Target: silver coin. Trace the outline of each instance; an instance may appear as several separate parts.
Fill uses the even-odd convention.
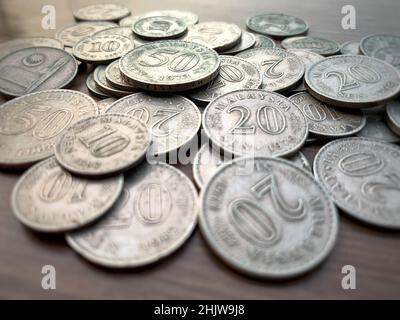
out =
[[[387,123],[391,130],[395,133],[400,136],[400,102],[396,100],[397,101],[392,101],[388,103],[386,110],[387,114]]]
[[[86,85],[88,90],[92,95],[101,99],[108,98],[109,96],[109,95],[100,90],[94,80],[94,72],[92,72],[87,76],[86,81]]]
[[[318,266],[329,254],[334,246],[338,231],[338,220],[336,208],[328,195],[314,179],[310,173],[282,159],[263,157],[237,159],[221,167],[204,188],[201,198],[199,223],[203,236],[217,255],[233,268],[252,276],[273,279],[285,279],[295,277],[305,273]]]
[[[133,86],[150,91],[181,91],[193,89],[201,86],[207,83],[213,79],[218,75],[220,61],[217,53],[211,49],[199,44],[175,40],[164,40],[146,44],[129,52],[120,59],[120,69],[123,75]]]
[[[112,104],[106,111],[108,113],[115,113],[126,114],[137,118],[143,121],[150,128],[152,136],[152,144],[148,153],[156,155],[163,154],[176,150],[194,139],[201,125],[201,117],[200,112],[196,105],[188,99],[178,95],[162,94],[164,95],[155,95],[148,93],[136,93],[119,100]]]
[[[153,16],[142,18],[133,24],[132,29],[135,34],[140,37],[149,40],[157,40],[177,38],[183,35],[187,30],[187,26],[183,20],[174,17],[168,16]]]
[[[256,65],[241,58],[229,56],[220,56],[220,64],[219,75],[213,80],[206,85],[188,93],[189,97],[198,101],[205,102],[209,102],[218,97],[226,93],[241,89],[255,89],[259,88],[262,82],[262,77]]]
[[[249,32],[243,31],[242,30],[242,35],[240,40],[238,44],[237,44],[233,47],[232,48],[222,52],[221,54],[228,55],[233,55],[243,51],[251,48],[255,45],[256,41],[256,39],[255,35]]]
[[[274,40],[266,36],[258,34],[253,34],[255,38],[255,43],[253,47],[254,48],[275,48],[276,46]]]
[[[266,14],[262,14],[251,17],[248,19],[246,24],[249,29],[255,32],[279,38],[284,37],[294,36],[306,33],[308,30],[308,24],[302,19],[297,17],[279,13],[270,13]]]
[[[305,68],[303,63],[299,57],[293,53],[288,52],[282,49],[276,48],[260,48],[254,49],[247,50],[236,55],[237,56],[253,63],[257,65],[262,73],[263,79],[261,88],[270,91],[280,92],[289,90],[299,84],[304,74]]]
[[[342,55],[356,55],[361,54],[360,49],[360,42],[358,41],[350,41],[343,43],[341,46],[340,51]]]
[[[106,70],[107,66],[103,65],[98,65],[100,66],[97,66],[94,72],[94,80],[98,88],[105,93],[111,96],[116,97],[123,97],[131,94],[135,90],[133,89],[130,91],[123,90],[110,86],[110,85],[107,80],[106,75]]]
[[[387,124],[383,115],[368,115],[366,124],[363,129],[357,133],[357,136],[372,139],[383,142],[390,143],[400,143],[400,136],[390,129]]]
[[[43,90],[64,88],[70,84],[77,74],[78,68],[76,59],[65,51],[60,49],[48,47],[32,47],[19,50],[11,53],[0,60],[0,92],[9,96],[20,96]]]
[[[135,41],[137,38],[133,33],[132,29],[129,27],[113,26],[115,27],[105,29],[97,32],[92,35],[94,37],[107,35],[118,35],[123,36],[130,39],[134,44],[134,48],[136,45]]]
[[[73,176],[59,166],[54,157],[52,157],[39,163],[23,174],[15,186],[11,195],[12,208],[15,215],[23,224],[34,230],[44,232],[62,232],[79,228],[94,221],[106,213],[117,200],[123,188],[123,176],[121,175],[107,179],[103,179],[89,180]]]
[[[208,105],[203,114],[203,128],[213,144],[231,154],[240,156],[244,155],[255,156],[283,156],[292,154],[299,150],[306,140],[308,132],[307,122],[303,114],[291,101],[279,94],[262,90],[248,89],[246,90],[238,90],[218,97]]]
[[[400,159],[400,148],[394,145],[363,138],[346,138],[331,142],[320,149],[314,160],[314,172],[317,179],[327,191],[334,202],[344,211],[350,215],[362,221],[385,228],[400,229],[400,201],[398,183],[400,179],[399,175]]]
[[[59,40],[51,38],[41,37],[34,37],[32,38],[19,38],[6,41],[0,43],[0,59],[15,51],[22,49],[33,47],[52,47],[60,49],[63,49],[63,44]]]
[[[131,84],[125,80],[125,79],[122,75],[119,68],[119,61],[117,60],[109,64],[105,69],[105,74],[106,80],[112,87],[117,88],[121,90],[131,92],[135,91],[135,90]]]
[[[333,106],[348,108],[357,108],[374,106],[382,104],[394,98],[400,91],[400,73],[392,66],[380,60],[365,56],[359,55],[343,55],[341,56],[330,57],[313,64],[306,72],[305,77],[306,85],[310,93],[319,100],[324,102]]]
[[[307,171],[310,171],[311,173],[312,169],[311,166],[308,160],[305,156],[300,150],[293,155],[289,157],[285,158],[288,160],[299,167]]]
[[[192,12],[179,10],[162,10],[160,11],[153,11],[142,14],[141,15],[131,16],[123,19],[119,22],[121,26],[126,26],[131,27],[134,23],[142,18],[146,17],[159,16],[166,16],[175,17],[184,21],[185,24],[189,26],[198,23],[198,16]]]
[[[354,110],[345,112],[328,106],[312,97],[311,95],[305,92],[301,92],[291,96],[289,98],[303,113],[307,119],[309,131],[311,133],[318,136],[331,138],[334,137],[343,137],[352,135],[362,130],[366,123],[366,116],[359,110]]]
[[[130,15],[130,10],[123,6],[116,4],[106,4],[94,4],[83,7],[78,9],[73,12],[73,15],[76,20],[91,21],[117,21]]]
[[[305,37],[293,37],[285,39],[281,42],[281,46],[286,49],[296,49],[305,50],[319,54],[323,56],[329,56],[337,54],[340,50],[340,46],[337,42],[323,38],[317,37],[303,36]]]
[[[103,114],[117,99],[115,98],[107,98],[99,101],[97,101],[98,113],[99,114]]]
[[[187,241],[196,225],[198,214],[198,203],[196,190],[191,182],[183,173],[171,166],[164,163],[150,165],[146,163],[125,176],[125,184],[123,195],[105,218],[91,227],[68,234],[66,238],[69,245],[82,256],[92,262],[107,267],[120,268],[144,266],[158,261],[174,252]]]

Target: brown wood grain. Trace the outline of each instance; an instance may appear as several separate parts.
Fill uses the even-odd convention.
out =
[[[48,236],[31,232],[20,224],[12,214],[10,206],[11,191],[20,174],[4,172],[0,173],[0,298],[68,298],[201,299],[279,299],[284,298],[307,299],[400,298],[400,233],[383,231],[362,225],[341,214],[338,241],[331,255],[319,268],[298,279],[284,282],[259,281],[240,275],[226,266],[213,255],[197,230],[185,245],[176,253],[159,263],[145,268],[122,271],[107,270],[93,265],[82,259],[67,246],[62,236]],[[351,0],[357,11],[357,30],[343,30],[341,26],[341,8],[350,1],[335,0],[331,1],[261,0],[240,1],[236,0],[214,0],[134,1],[112,1],[128,5],[134,14],[157,9],[186,9],[197,13],[201,21],[212,20],[221,20],[233,22],[245,28],[246,18],[257,13],[272,11],[297,15],[307,20],[310,26],[310,34],[330,38],[341,42],[358,39],[370,33],[384,33],[399,34],[398,15],[400,11],[400,0]],[[57,29],[72,22],[72,9],[95,1],[75,1],[1,0],[0,5],[0,40],[31,36],[55,36],[55,30],[41,30],[41,7],[44,3],[55,5],[57,12]],[[55,265],[57,272],[57,290],[44,291],[41,287],[41,267],[47,264]],[[341,267],[350,264],[357,269],[357,289],[345,291],[341,287]],[[87,93],[84,81],[87,71],[83,70],[74,82],[72,87]],[[311,161],[319,146],[307,146],[302,150]],[[182,171],[191,176],[191,167],[185,166]],[[6,99],[0,97],[1,103]]]

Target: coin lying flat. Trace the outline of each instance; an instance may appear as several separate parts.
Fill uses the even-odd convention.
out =
[[[0,60],[0,92],[9,96],[20,96],[39,91],[51,89],[59,89],[68,86],[76,76],[78,68],[77,63],[73,56],[60,49],[48,47],[32,47],[19,50],[11,53]]]
[[[391,130],[395,133],[400,136],[400,102],[398,101],[392,101],[388,103],[386,111],[387,115],[387,123]]]
[[[131,89],[131,91],[122,90],[111,86],[107,80],[106,75],[106,70],[107,66],[103,65],[98,65],[100,66],[97,66],[94,72],[94,80],[98,88],[103,92],[111,96],[116,97],[123,97],[131,94],[134,90],[135,89]]]
[[[294,36],[306,33],[308,30],[308,26],[306,22],[302,19],[294,16],[290,16],[285,14],[275,13],[269,13],[267,14],[262,14],[251,17],[247,20],[247,27],[251,30],[255,32],[279,38],[284,37]]]
[[[258,34],[253,34],[255,38],[255,43],[253,47],[254,48],[275,48],[276,46],[274,40],[266,36]]]
[[[55,156],[62,167],[73,173],[86,176],[104,176],[112,173],[124,171],[139,163],[143,159],[150,144],[151,139],[149,130],[143,122],[130,116],[119,114],[103,114],[85,118],[70,126],[60,138],[55,148]]]
[[[241,89],[255,89],[259,88],[262,82],[262,77],[256,65],[241,58],[228,56],[220,56],[220,64],[219,75],[213,80],[206,85],[188,93],[189,97],[195,100],[208,103],[217,97],[229,92]]]
[[[34,37],[30,38],[19,38],[10,40],[0,43],[0,59],[15,51],[22,49],[33,47],[51,47],[61,49],[63,49],[63,44],[56,39],[43,37]]]
[[[133,43],[135,48],[137,43],[136,41],[142,42],[140,38],[139,40],[133,33],[132,28],[128,27],[114,26],[114,27],[106,29],[99,31],[94,34],[93,33],[93,37],[108,35],[118,35],[123,36],[130,39]],[[140,45],[144,43],[145,42],[141,43],[140,44]]]
[[[159,163],[151,165],[145,163],[136,170],[131,172],[125,176],[125,184],[123,195],[105,218],[93,226],[68,234],[66,238],[69,245],[82,256],[92,262],[103,266],[116,268],[144,266],[158,261],[171,254],[184,244],[188,239],[196,225],[198,214],[196,190],[191,182],[184,174],[173,167],[164,163]]]
[[[357,41],[349,41],[344,43],[343,43],[340,48],[340,51],[342,55],[355,55],[360,54],[360,43]]]
[[[327,191],[334,202],[344,211],[353,217],[365,222],[385,228],[400,229],[400,201],[398,184],[400,180],[399,174],[400,158],[400,148],[394,145],[363,138],[346,138],[331,142],[320,149],[314,160],[314,172],[317,179]]]
[[[201,196],[199,225],[203,235],[210,246],[224,262],[241,272],[252,276],[273,279],[284,279],[294,277],[307,272],[319,265],[329,254],[334,246],[338,231],[338,220],[336,208],[327,194],[314,179],[310,173],[285,160],[265,157],[247,158],[238,159],[221,167],[205,187]]]
[[[108,98],[97,101],[98,113],[98,114],[102,114],[105,113],[106,109],[107,109],[118,99],[114,98]]]
[[[100,98],[101,99],[108,98],[109,96],[109,95],[100,90],[94,80],[94,72],[92,72],[87,76],[86,81],[86,85],[89,92],[96,97]]]
[[[69,173],[60,167],[54,157],[52,157],[37,164],[24,173],[14,187],[11,199],[13,211],[17,218],[25,225],[35,230],[43,232],[62,232],[79,228],[92,222],[100,217],[109,210],[117,200],[123,188],[123,176],[121,175],[107,179],[103,179],[89,180],[73,176]]]
[[[291,101],[302,111],[306,118],[308,123],[309,132],[315,135],[319,136],[332,138],[333,137],[343,137],[352,135],[362,130],[366,123],[366,116],[359,110],[348,111],[346,112],[332,108],[317,100],[309,94],[305,92],[301,92],[291,96],[289,99]]]
[[[158,41],[143,45],[129,52],[120,59],[120,70],[132,85],[139,88],[151,91],[181,91],[193,89],[201,86],[207,83],[217,76],[220,62],[218,55],[215,51],[199,44],[175,40],[165,40],[163,41]]]
[[[238,90],[218,97],[208,105],[203,114],[203,128],[213,144],[231,154],[240,156],[244,155],[255,156],[283,156],[295,153],[305,142],[308,132],[307,122],[303,114],[291,101],[279,94],[262,90]]]
[[[168,16],[177,18],[182,20],[187,25],[193,25],[197,23],[198,23],[198,17],[197,15],[193,13],[188,11],[174,10],[161,10],[159,11],[153,11],[140,15],[127,17],[123,19],[119,22],[121,26],[127,26],[132,27],[133,24],[139,20],[145,17],[162,16]]]
[[[392,66],[380,60],[365,56],[357,55],[345,55],[326,58],[312,65],[306,72],[305,77],[306,85],[310,93],[319,100],[324,102],[333,106],[348,108],[355,108],[368,107],[382,104],[398,95],[400,91],[400,73]]]
[[[121,90],[130,92],[134,91],[134,89],[132,85],[123,78],[119,68],[119,61],[117,60],[109,64],[105,69],[105,74],[106,80],[112,87],[117,88]]]
[[[307,50],[319,54],[323,56],[328,56],[336,54],[340,51],[340,46],[337,42],[330,40],[322,38],[316,37],[305,36],[303,37],[293,37],[285,39],[281,42],[281,46],[286,49],[294,49]]]
[[[304,64],[298,56],[294,54],[278,48],[259,48],[247,50],[236,55],[237,56],[253,63],[257,65],[262,73],[263,79],[261,88],[266,90],[280,92],[288,90],[298,85],[302,79],[305,69]]]
[[[97,107],[95,101],[88,96],[77,91],[67,90],[50,90],[35,93],[16,98],[0,106],[0,167],[25,167],[40,160],[50,157],[53,153],[54,146],[60,135],[67,127],[83,117],[95,115],[97,112]]]
[[[117,21],[130,15],[130,10],[127,8],[120,5],[114,4],[92,4],[94,5],[89,5],[78,9],[73,12],[73,14],[76,20],[93,21]]]
[[[250,33],[251,32],[242,31],[242,35],[240,40],[238,44],[237,44],[233,47],[225,51],[221,52],[221,54],[227,55],[231,55],[236,54],[243,51],[251,48],[254,46],[256,42],[256,38],[254,34]]]
[[[159,40],[166,39],[177,38],[183,35],[187,30],[187,26],[183,20],[174,17],[168,16],[152,16],[150,17],[145,17],[139,20],[133,24],[132,29],[135,34],[140,37],[149,40]]]
[[[372,139],[383,142],[388,143],[400,143],[400,136],[393,132],[385,120],[384,115],[376,115],[368,115],[366,124],[362,130],[357,133],[357,136]]]
[[[119,100],[112,104],[105,112],[112,113],[126,114],[137,118],[143,121],[150,128],[152,136],[152,144],[148,153],[157,155],[167,153],[176,150],[189,142],[193,139],[200,128],[201,122],[201,117],[200,112],[196,105],[188,99],[178,95],[165,94],[161,95],[156,95],[148,93],[136,93]]]

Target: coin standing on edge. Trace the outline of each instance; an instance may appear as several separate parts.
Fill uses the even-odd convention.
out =
[[[241,39],[240,40],[238,44],[237,44],[233,47],[225,51],[221,52],[221,54],[226,55],[233,55],[243,51],[251,48],[255,45],[256,41],[256,39],[255,35],[251,33],[246,31],[242,31]]]
[[[387,117],[387,121],[388,125],[393,132],[400,136],[400,103],[397,99],[396,101],[392,101],[388,103],[386,110]]]
[[[151,17],[146,17],[139,20],[133,24],[132,29],[135,34],[140,37],[149,40],[157,40],[177,38],[183,35],[187,30],[187,25],[180,19],[174,17],[168,16],[155,16]]]
[[[281,46],[285,49],[296,49],[307,50],[319,54],[323,56],[329,56],[337,54],[340,50],[340,46],[337,42],[319,37],[314,37],[306,36],[304,37],[293,37],[285,39],[281,42]]]
[[[76,20],[89,21],[117,21],[130,15],[130,10],[123,6],[116,4],[92,4],[78,9],[73,12],[73,16],[74,16]]]

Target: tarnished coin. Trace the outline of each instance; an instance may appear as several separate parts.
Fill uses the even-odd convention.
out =
[[[251,30],[255,32],[279,38],[286,37],[294,36],[306,33],[308,30],[308,24],[302,19],[297,17],[279,13],[270,13],[266,14],[262,14],[251,17],[247,20],[247,27]]]
[[[184,39],[186,41],[192,42],[204,45],[215,50],[220,52],[225,51],[233,47],[238,44],[241,38],[242,30],[236,25],[231,23],[216,21],[218,22],[205,22],[194,25],[188,27],[188,31]]]
[[[227,264],[241,272],[252,276],[273,279],[284,279],[298,276],[307,272],[319,265],[329,254],[334,246],[338,231],[338,218],[336,208],[326,192],[314,179],[310,173],[285,160],[266,157],[246,157],[237,159],[221,167],[206,185],[201,196],[199,225],[204,237],[211,247]]]
[[[340,51],[342,55],[356,55],[361,54],[360,49],[360,43],[357,41],[350,41],[343,43],[340,48]]]
[[[108,98],[109,96],[109,95],[100,90],[94,80],[94,72],[92,72],[87,76],[86,81],[86,85],[88,89],[89,92],[96,97],[100,98],[101,99]]]
[[[296,49],[305,50],[319,54],[323,56],[330,56],[336,54],[340,51],[340,46],[337,42],[323,38],[317,37],[303,36],[305,37],[292,37],[286,39],[281,42],[281,46],[286,49]]]
[[[255,37],[255,43],[253,47],[254,48],[275,48],[276,46],[274,40],[266,36],[258,34],[253,34]]]
[[[81,8],[73,12],[73,16],[74,16],[76,20],[93,21],[117,21],[130,15],[130,10],[123,6],[116,4],[93,4]]]
[[[348,108],[355,108],[368,107],[382,104],[394,98],[400,91],[400,73],[393,67],[387,63],[380,60],[365,56],[359,55],[343,55],[341,56],[330,57],[317,62],[306,71],[305,77],[306,85],[310,93],[319,100],[334,106]]]
[[[343,137],[352,135],[360,131],[366,125],[366,117],[360,110],[342,111],[328,106],[312,97],[311,95],[305,92],[301,92],[291,96],[289,99],[291,101],[302,111],[306,118],[308,123],[309,132],[318,136],[331,138],[334,137]]]
[[[299,150],[306,140],[308,132],[307,121],[301,111],[290,101],[282,95],[264,90],[238,90],[218,97],[208,105],[203,114],[203,128],[213,144],[233,155],[266,156],[283,156],[292,154]]]
[[[193,43],[176,40],[166,40],[149,43],[141,46],[129,52],[120,59],[120,70],[132,85],[139,88],[151,91],[181,91],[193,89],[201,86],[207,83],[213,79],[218,75],[220,61],[218,55],[215,51],[197,43]]]
[[[344,211],[350,215],[362,221],[385,228],[400,229],[400,195],[398,186],[400,179],[399,175],[400,159],[400,148],[394,145],[363,138],[346,138],[333,141],[321,148],[314,160],[314,173],[317,179],[327,191],[334,202]]]
[[[0,92],[9,96],[20,96],[39,91],[51,89],[59,89],[68,86],[76,76],[78,68],[77,63],[73,56],[60,49],[48,47],[32,47],[19,50],[11,53],[0,60]]]
[[[114,23],[110,22],[103,22],[99,21],[97,22],[85,22],[79,23],[72,25],[66,27],[57,33],[57,38],[66,46],[72,47],[81,40],[85,38],[93,35],[99,31],[108,29],[118,26]]]
[[[25,167],[33,163],[51,156],[53,153],[54,146],[60,135],[67,127],[83,117],[95,115],[97,111],[96,103],[93,99],[86,95],[77,91],[67,90],[48,90],[26,95],[12,100],[0,106],[0,167]]]
[[[119,61],[117,60],[109,64],[105,69],[105,76],[106,80],[111,86],[119,89],[125,91],[130,91],[130,92],[134,91],[134,89],[132,85],[123,78],[119,68]]]
[[[123,97],[131,94],[135,90],[127,91],[112,87],[108,82],[106,76],[106,70],[107,66],[103,65],[98,65],[100,66],[97,66],[94,72],[94,80],[98,88],[102,91],[111,96],[118,97]]]
[[[219,75],[213,80],[204,86],[188,93],[189,97],[195,100],[208,103],[217,97],[229,92],[241,89],[255,89],[259,88],[262,82],[262,77],[256,65],[241,58],[228,56],[220,56],[220,64]]]
[[[94,64],[104,64],[110,62],[119,58],[129,51],[134,48],[134,44],[129,38],[114,34],[116,35],[107,35],[91,37],[87,37],[76,44],[73,48],[73,53],[75,57],[79,60],[83,62]]]
[[[132,171],[125,176],[125,184],[123,195],[105,218],[93,226],[68,234],[66,238],[70,246],[85,258],[92,262],[103,266],[116,268],[144,266],[158,261],[174,252],[186,242],[195,228],[198,216],[198,203],[196,190],[190,180],[180,171],[171,166],[164,163],[159,163],[151,165],[144,163],[136,170]]]
[[[60,165],[69,171],[80,175],[89,176],[104,176],[112,173],[124,171],[139,163],[144,157],[151,141],[150,132],[143,122],[130,116],[119,114],[102,114],[85,118],[70,126],[60,138],[55,148],[55,155]]]
[[[236,54],[243,51],[251,48],[255,45],[256,39],[255,35],[251,33],[246,31],[242,31],[242,35],[240,40],[238,44],[237,44],[233,47],[232,48],[222,52],[221,54],[230,55]]]
[[[360,45],[360,49],[363,54],[369,56],[385,61],[397,68],[400,71],[400,36],[390,35],[369,35],[361,40]]]
[[[391,143],[400,143],[400,136],[390,129],[390,128],[385,120],[384,115],[377,115],[368,115],[366,124],[363,129],[357,133],[357,136],[377,140],[382,142]]]
[[[189,142],[196,136],[201,124],[201,117],[200,112],[196,105],[188,99],[178,95],[162,94],[164,95],[155,95],[148,93],[136,93],[119,100],[112,104],[106,112],[109,113],[115,113],[126,114],[137,118],[141,120],[150,128],[152,136],[152,144],[148,153],[157,155],[167,153],[176,150]]]
[[[123,19],[119,22],[121,26],[127,26],[132,27],[133,24],[139,20],[146,17],[161,16],[168,16],[177,18],[183,20],[186,25],[192,25],[198,23],[198,17],[197,15],[193,13],[188,11],[174,10],[163,10],[159,11],[153,11],[149,12],[139,15],[135,16],[131,16]]]
[[[392,131],[398,135],[400,135],[400,103],[397,99],[396,101],[392,101],[388,103],[386,110],[387,116],[387,121],[388,125]]]
[[[15,216],[25,225],[37,231],[46,232],[62,232],[79,228],[92,222],[100,217],[109,210],[118,198],[123,188],[123,176],[121,175],[107,179],[101,179],[91,180],[75,177],[60,167],[54,157],[52,157],[37,164],[33,167],[23,174],[15,186],[11,197],[12,207]]]
[[[139,20],[133,24],[132,29],[135,34],[140,37],[149,40],[157,40],[166,39],[177,38],[183,35],[187,30],[187,25],[180,19],[174,17],[168,16],[152,16],[150,17],[145,17]]]
[[[118,99],[112,98],[108,98],[97,101],[98,113],[99,114],[105,113],[105,111]]]
[[[15,51],[26,48],[35,47],[51,47],[61,49],[63,49],[63,44],[56,39],[43,37],[35,37],[31,38],[19,38],[7,41],[0,43],[0,59]]]
[[[300,82],[304,74],[305,68],[303,63],[299,57],[293,53],[288,52],[282,49],[276,48],[259,48],[247,50],[236,55],[238,57],[242,58],[255,64],[258,66],[262,74],[263,79],[261,88],[270,91],[282,92],[297,86]]]

